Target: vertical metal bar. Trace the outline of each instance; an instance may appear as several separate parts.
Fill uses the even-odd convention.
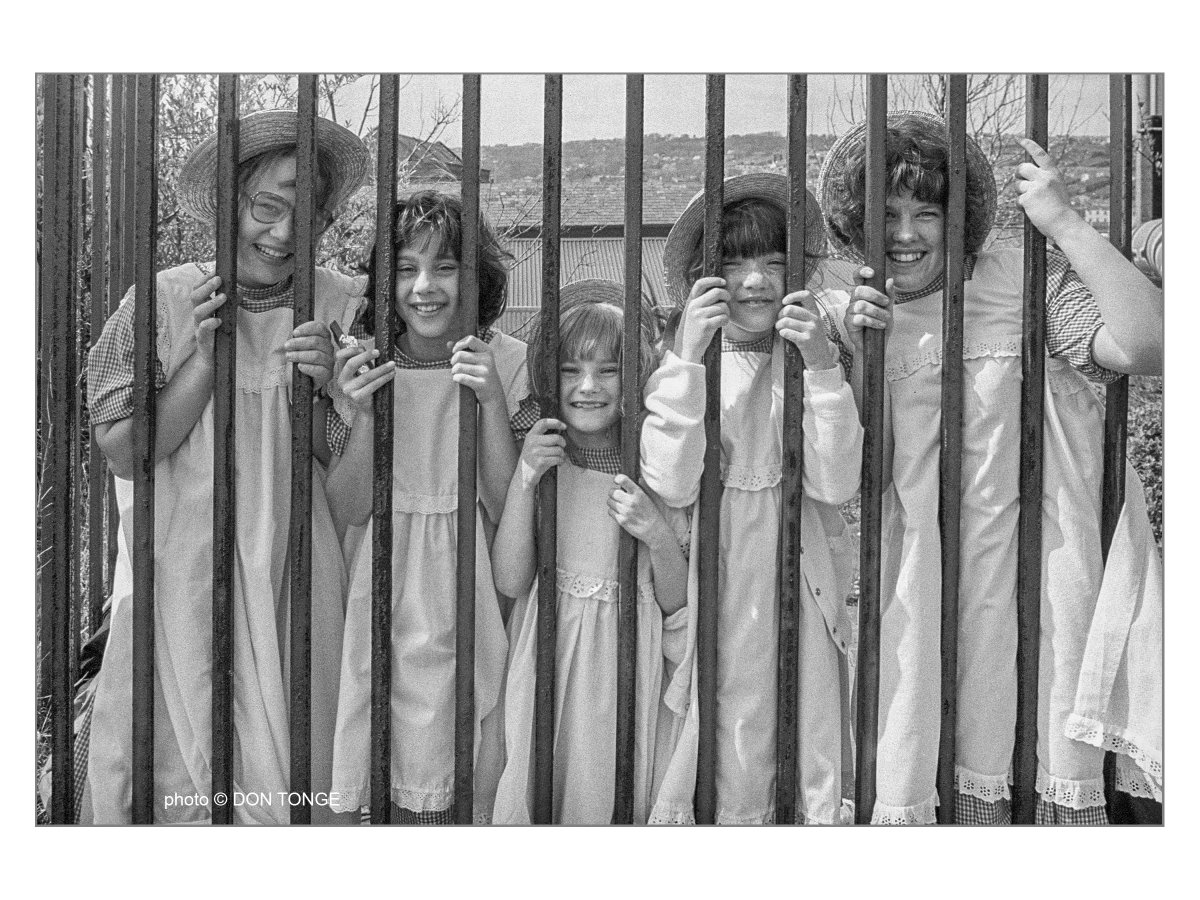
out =
[[[239,212],[238,166],[239,150],[238,77],[235,73],[218,75],[217,136],[217,159],[216,272],[227,300],[217,312],[221,322],[214,339],[213,438],[213,496],[212,677],[212,796],[227,799],[222,805],[214,799],[211,807],[213,824],[232,824],[234,736],[234,595],[236,526],[235,375],[237,306],[237,240]]]
[[[474,682],[477,500],[478,426],[478,407],[475,393],[470,387],[459,386],[459,429],[458,470],[456,651],[455,736],[455,819],[457,824],[471,824],[473,820],[473,766],[475,705]],[[480,106],[480,75],[463,75],[462,162],[461,196],[463,205],[462,256],[460,303],[464,335],[475,335],[478,330],[479,274]]]
[[[135,470],[134,474],[133,619],[133,679],[132,812],[134,824],[151,824],[154,818],[154,681],[155,517],[156,343],[157,168],[156,164],[158,75],[137,75],[135,88],[136,140],[136,200],[132,232],[136,233],[134,374],[133,415]]]
[[[53,513],[44,539],[50,546],[49,587],[41,602],[50,607],[49,633],[43,631],[42,653],[49,654],[53,757],[51,821],[57,824],[70,823],[74,817],[72,684],[71,677],[71,603],[75,579],[71,550],[75,518],[71,501],[74,478],[71,449],[76,433],[69,427],[75,407],[75,273],[74,230],[77,171],[72,164],[76,161],[76,75],[43,75],[44,120],[43,265],[43,315],[48,316],[50,365],[49,400],[50,439],[46,451],[49,457],[47,469]]]
[[[698,631],[697,657],[698,663],[699,741],[697,765],[696,822],[700,824],[714,824],[716,805],[717,705],[719,569],[718,553],[701,553],[699,562]],[[707,75],[706,80],[706,142],[703,259],[703,276],[719,276],[722,270],[722,231],[724,165],[725,83],[723,75]],[[705,424],[706,442],[699,500],[701,547],[719,548],[721,488],[720,474],[721,430],[720,414],[722,330],[713,336],[704,356],[706,375]]]
[[[948,135],[948,198],[944,232],[945,264],[942,321],[943,352],[942,357],[939,521],[941,540],[941,722],[937,779],[938,823],[953,824],[955,820],[955,771],[956,745],[961,499],[962,465],[964,263],[966,216],[966,145],[967,75],[948,75],[945,115]]]
[[[775,824],[794,825],[798,811],[797,790],[800,691],[799,666],[799,633],[800,595],[803,585],[801,545],[801,517],[803,454],[803,420],[804,360],[798,349],[790,341],[784,341],[784,402],[782,432],[782,467],[779,533],[777,703]],[[788,76],[787,102],[788,114],[788,159],[787,274],[786,294],[805,288],[807,191],[806,184],[807,144],[807,76],[794,74]]]
[[[556,651],[557,499],[557,472],[552,468],[540,479],[538,491],[538,598],[535,710],[534,823],[550,825],[553,815],[553,755]],[[545,371],[540,373],[544,391],[539,401],[543,418],[559,418],[559,312],[562,146],[562,75],[553,74],[545,77],[544,108],[542,259],[542,311]]]
[[[125,116],[123,76],[114,73],[111,82],[111,134],[109,195],[108,294],[107,315],[112,315],[124,296],[125,284],[122,267],[123,261],[124,195],[126,160],[126,147],[129,137],[125,129]],[[105,595],[112,593],[118,542],[119,519],[113,475],[109,471],[106,491],[108,512],[106,538],[106,568]]]
[[[84,475],[83,447],[78,437],[82,433],[85,402],[80,374],[86,366],[86,344],[81,339],[84,327],[81,262],[85,252],[85,224],[88,216],[89,194],[88,173],[83,163],[88,130],[87,76],[75,75],[71,94],[73,135],[70,165],[74,193],[70,226],[71,249],[70,290],[73,298],[69,342],[72,355],[71,403],[67,429],[73,437],[70,444],[71,472],[71,525],[69,549],[71,580],[68,656],[69,679],[72,686],[78,681],[84,586],[82,579],[82,549],[86,539],[87,517],[84,494],[88,483]]]
[[[52,488],[55,468],[52,422],[51,352],[54,344],[55,286],[54,278],[61,254],[56,243],[58,184],[56,164],[57,156],[57,119],[54,115],[58,76],[47,74],[40,77],[41,103],[43,111],[42,130],[42,190],[39,222],[38,267],[38,377],[37,392],[39,439],[39,449],[42,455],[37,498],[38,621],[37,694],[40,702],[47,702],[52,692],[51,648],[53,641],[53,547]]]
[[[1132,143],[1133,93],[1131,75],[1112,74],[1110,78],[1110,190],[1109,199],[1110,221],[1109,240],[1127,259],[1131,258],[1133,186],[1132,181],[1133,148]],[[1125,501],[1125,478],[1128,417],[1128,376],[1122,376],[1106,388],[1106,412],[1104,429],[1101,540],[1102,553],[1106,562],[1118,520]],[[1104,782],[1109,821],[1116,821],[1116,755],[1109,750],[1104,756]]]
[[[631,74],[626,76],[624,234],[625,265],[624,270],[624,327],[622,349],[622,415],[620,436],[621,471],[636,484],[640,476],[639,457],[641,393],[640,347],[643,309],[642,298],[642,241],[644,117],[644,76]],[[618,612],[617,698],[613,824],[631,824],[634,820],[634,756],[635,752],[638,566],[638,545],[636,540],[622,528],[618,550],[619,607]]]
[[[135,204],[136,196],[137,110],[136,105],[137,75],[123,75],[123,81],[126,145],[124,199],[125,203],[123,236],[124,240],[123,253],[121,290],[122,294],[134,283],[134,274],[136,254]]]
[[[1017,716],[1013,771],[1013,823],[1033,824],[1036,807],[1038,684],[1042,557],[1042,532],[1046,258],[1046,238],[1026,219],[1024,227],[1024,310],[1022,352],[1020,507],[1018,526],[1018,566]],[[1048,75],[1028,75],[1026,93],[1026,134],[1040,145],[1048,148]]]
[[[95,345],[106,318],[108,266],[108,220],[106,204],[108,158],[106,144],[106,136],[108,113],[107,94],[108,76],[97,73],[92,76],[93,117],[91,166],[92,172],[91,263],[89,331],[89,348]],[[105,505],[107,482],[107,465],[96,441],[89,419],[88,516],[88,547],[89,570],[88,595],[89,599],[88,616],[89,635],[94,634],[99,627],[105,595],[104,567]]]
[[[869,328],[864,334],[862,394],[865,408],[861,412],[864,427],[861,492],[860,582],[856,728],[857,738],[856,823],[870,823],[875,801],[880,649],[880,576],[882,509],[882,474],[884,435],[883,401],[886,388],[883,371],[884,359],[884,335]],[[887,192],[886,147],[887,75],[869,75],[866,138],[866,194],[865,231],[866,261],[873,273],[867,284],[882,293],[885,286],[885,213]]]
[[[390,709],[392,606],[392,478],[394,427],[393,382],[377,390],[373,398],[375,427],[373,458],[372,610],[370,811],[372,824],[388,824],[391,820],[391,714]],[[377,176],[376,268],[374,302],[375,338],[381,361],[393,359],[392,301],[395,265],[394,232],[396,209],[399,75],[383,73],[380,77]]]
[[[313,380],[296,366],[293,370],[292,391],[292,488],[289,542],[291,615],[290,628],[290,687],[291,691],[290,744],[291,790],[300,794],[300,801],[290,807],[292,824],[309,824],[311,820],[311,650],[312,482]],[[317,74],[298,75],[297,158],[297,178],[295,220],[294,326],[313,320],[314,309],[316,144],[316,100]]]

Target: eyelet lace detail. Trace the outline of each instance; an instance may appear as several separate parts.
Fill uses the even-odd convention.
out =
[[[932,796],[922,802],[912,806],[904,807],[895,807],[876,802],[871,819],[871,824],[894,825],[927,825],[935,822],[938,799],[936,791]]]
[[[942,364],[942,350],[940,346],[909,354],[890,362],[884,367],[887,381],[895,381],[911,376],[924,367]],[[972,341],[964,345],[963,360],[969,360],[990,357],[1017,357],[1021,355],[1020,341],[1013,338],[994,341]]]
[[[592,600],[603,602],[617,602],[619,595],[619,580],[575,573],[559,569],[557,572],[556,585],[559,594],[579,599]],[[648,585],[638,585],[638,602],[655,602],[653,591]]]
[[[664,804],[655,805],[648,818],[648,824],[657,825],[695,825],[694,808],[689,804]]]
[[[455,494],[433,495],[426,495],[395,492],[393,498],[393,512],[427,515],[446,514],[457,512],[458,506],[458,498]]]
[[[1009,788],[1010,778],[1009,774],[999,775],[983,775],[971,771],[960,766],[956,766],[955,775],[955,788],[958,793],[969,795],[988,802],[994,802],[1011,797]]]
[[[751,491],[763,490],[777,486],[781,482],[782,467],[778,465],[767,468],[761,468],[732,465],[722,466],[722,481],[725,487]]]
[[[1065,736],[1098,748],[1127,756],[1144,772],[1155,793],[1155,799],[1161,802],[1163,785],[1163,767],[1161,762],[1142,747],[1138,741],[1122,735],[1107,733],[1100,722],[1073,713],[1067,720],[1064,730]]]
[[[1135,797],[1157,800],[1162,803],[1162,795],[1161,790],[1156,788],[1149,777],[1142,771],[1127,769],[1117,765],[1116,772],[1116,789]]]
[[[1050,775],[1039,766],[1035,786],[1036,791],[1045,801],[1074,810],[1081,810],[1105,805],[1103,778],[1083,780],[1069,780]]]

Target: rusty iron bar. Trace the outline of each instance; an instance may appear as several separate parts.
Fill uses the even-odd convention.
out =
[[[534,744],[535,749],[533,822],[537,824],[551,824],[553,816],[553,750],[557,629],[556,612],[557,546],[557,474],[552,467],[543,475],[538,487],[538,593]],[[549,74],[545,76],[544,105],[542,252],[542,325],[540,339],[544,341],[544,370],[540,375],[543,392],[539,399],[542,418],[559,418],[559,310],[562,164],[562,107],[563,87],[561,74]]]
[[[473,820],[475,686],[474,682],[475,636],[478,427],[478,404],[474,390],[462,384],[459,389],[458,502],[457,523],[457,573],[455,711],[455,820],[457,824],[471,824]],[[462,201],[462,225],[460,310],[464,336],[478,332],[479,279],[480,167],[480,75],[465,74],[463,78],[462,161],[461,197]]]
[[[642,241],[644,121],[644,75],[626,75],[625,108],[624,279],[624,324],[622,350],[622,415],[620,431],[621,471],[635,483],[639,481],[640,416],[634,411],[641,410],[641,329],[652,324],[642,322]],[[634,820],[634,779],[637,657],[638,543],[632,535],[620,528],[617,571],[619,591],[617,675],[617,703],[613,824],[631,824]]]
[[[1110,188],[1109,199],[1110,221],[1109,231],[1110,243],[1128,259],[1132,258],[1132,221],[1133,187],[1132,170],[1133,148],[1132,140],[1133,96],[1132,77],[1128,74],[1112,74],[1109,83],[1110,105]],[[1105,562],[1125,499],[1125,477],[1128,422],[1128,377],[1124,375],[1106,387],[1105,403],[1106,409],[1103,445],[1101,548]],[[1110,823],[1119,819],[1116,803],[1116,756],[1110,751],[1105,753],[1103,770],[1107,812]]]
[[[290,625],[290,679],[291,701],[290,730],[290,788],[300,794],[300,802],[291,806],[291,824],[311,823],[311,734],[312,494],[313,380],[294,365],[292,376],[292,430],[291,437],[292,493],[290,510],[289,543],[291,614]],[[312,320],[314,308],[315,250],[315,193],[317,172],[316,109],[317,74],[299,74],[298,85],[296,205],[293,222],[295,245],[294,302],[294,327]]]
[[[1017,600],[1018,627],[1017,644],[1017,714],[1013,770],[1012,819],[1015,824],[1033,824],[1036,806],[1038,687],[1042,566],[1042,527],[1045,342],[1046,239],[1026,217],[1024,228],[1024,296],[1020,446],[1020,508],[1018,521]],[[1026,87],[1026,134],[1043,147],[1048,148],[1048,75],[1028,75]]]
[[[136,239],[134,278],[136,286],[134,336],[133,451],[135,456],[133,530],[133,674],[132,814],[134,824],[151,824],[154,818],[154,677],[155,521],[156,344],[157,168],[157,125],[158,75],[137,75],[134,110],[136,117],[136,194],[132,233]]]
[[[85,253],[86,224],[89,214],[89,173],[84,164],[88,130],[87,75],[74,76],[71,98],[73,123],[75,131],[72,142],[71,171],[75,183],[72,209],[70,289],[75,301],[71,310],[71,329],[69,345],[72,353],[72,400],[67,432],[77,436],[82,433],[86,396],[83,390],[87,344],[82,332],[88,320],[83,315],[82,299],[84,288],[82,265]],[[79,658],[85,585],[82,580],[82,555],[88,524],[85,497],[88,481],[84,476],[83,446],[77,438],[70,442],[71,488],[71,525],[69,549],[71,580],[68,662],[70,683],[74,686],[79,676]]]
[[[373,400],[375,428],[373,452],[373,495],[371,665],[371,715],[370,810],[371,824],[391,823],[391,695],[392,582],[393,539],[392,520],[394,424],[393,383],[388,383],[376,391]],[[396,208],[399,75],[380,74],[378,142],[376,181],[376,272],[373,298],[376,346],[382,361],[392,360],[394,339],[392,305],[395,264],[394,231]]]
[[[135,206],[136,196],[137,110],[136,106],[137,86],[137,75],[122,75],[123,80],[126,145],[125,163],[124,208],[123,248],[122,277],[121,289],[124,294],[133,284],[135,279],[136,251],[136,213]]]
[[[860,413],[864,430],[862,459],[859,627],[856,726],[857,739],[856,824],[870,824],[875,800],[878,708],[879,704],[882,478],[884,439],[884,334],[867,328],[863,336],[863,408]],[[868,76],[868,102],[866,132],[866,164],[865,257],[873,276],[865,283],[883,293],[885,286],[885,216],[887,193],[886,147],[887,127],[887,75],[875,74]]]
[[[717,723],[719,563],[718,552],[701,553],[699,561],[698,632],[697,636],[699,733],[695,816],[697,824],[714,824],[716,817]],[[723,75],[707,75],[705,100],[706,140],[703,249],[703,277],[719,276],[722,271],[722,227],[725,138],[725,81]],[[720,547],[720,513],[722,490],[720,475],[721,441],[720,405],[722,330],[717,331],[704,354],[706,388],[704,421],[706,440],[699,498],[699,510],[702,548]]]
[[[800,709],[799,644],[800,597],[803,586],[801,528],[802,512],[804,361],[797,347],[785,339],[781,496],[778,547],[778,625],[775,824],[795,824],[798,810],[797,789]],[[785,295],[806,288],[806,225],[807,203],[806,171],[807,151],[807,75],[790,74],[787,82],[788,147],[787,281]]]
[[[948,75],[945,114],[948,144],[948,190],[944,237],[945,262],[942,319],[943,362],[941,386],[940,483],[938,517],[941,542],[941,723],[937,777],[938,808],[937,821],[943,824],[955,823],[955,782],[959,608],[962,459],[964,308],[964,275],[966,220],[966,174],[967,75],[960,74]]]
[[[91,279],[89,289],[89,348],[95,345],[107,316],[106,304],[108,287],[108,218],[106,205],[108,156],[106,142],[108,123],[108,75],[98,73],[92,75],[93,120],[92,149]],[[94,635],[100,624],[105,596],[105,542],[106,512],[115,518],[116,506],[106,507],[107,466],[88,420],[89,426],[87,545],[89,564],[88,599],[88,634]]]
[[[57,121],[54,115],[57,75],[41,75],[39,84],[44,112],[42,126],[42,189],[38,239],[38,277],[37,310],[39,324],[37,398],[39,449],[42,455],[37,503],[37,570],[39,591],[37,665],[37,695],[40,702],[49,703],[52,690],[51,646],[54,627],[52,593],[48,587],[51,571],[43,565],[43,558],[52,551],[53,505],[51,490],[54,468],[50,407],[52,402],[51,377],[51,354],[54,343],[55,277],[61,253],[54,238],[58,220],[56,204],[59,192],[56,166],[57,154]]]
[[[114,74],[110,83],[111,106],[109,196],[108,217],[109,231],[108,254],[108,293],[106,318],[116,310],[126,290],[123,271],[124,188],[128,137],[125,131],[123,76]],[[112,594],[120,527],[113,474],[109,471],[107,479],[106,495],[109,512],[106,535],[106,571],[105,596]]]
[[[49,687],[51,699],[52,793],[50,816],[52,824],[68,824],[74,820],[73,725],[71,666],[71,608],[75,576],[71,556],[75,515],[70,502],[74,480],[71,446],[76,434],[70,427],[75,407],[75,310],[77,306],[75,271],[75,226],[78,176],[77,75],[43,75],[43,152],[42,313],[47,319],[49,342],[43,350],[49,353],[48,416],[50,428],[47,474],[54,511],[42,540],[50,549],[48,589],[42,596],[43,609],[49,608],[49,631],[42,634],[42,652],[49,655]]]
[[[236,530],[235,369],[236,364],[237,276],[237,242],[239,223],[238,161],[239,157],[238,77],[235,73],[218,75],[217,132],[217,210],[215,227],[216,273],[221,279],[220,289],[228,299],[217,312],[221,323],[214,337],[213,414],[213,474],[212,695],[211,702],[212,762],[212,797],[225,796],[226,803],[211,802],[212,824],[232,824],[233,809],[234,719],[234,602]]]
[[[373,479],[371,755],[371,824],[391,823],[391,772],[390,765],[391,731],[390,703],[392,604],[392,548],[393,384],[389,383],[377,391],[373,399],[375,421]],[[394,74],[380,75],[379,144],[377,159],[377,210],[375,303],[376,345],[383,360],[391,359],[394,335],[391,308],[394,277],[394,243],[398,102],[398,76]]]

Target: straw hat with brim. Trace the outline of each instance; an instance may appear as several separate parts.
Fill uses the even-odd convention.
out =
[[[818,191],[826,219],[829,242],[836,254],[858,263],[863,261],[862,253],[843,234],[849,234],[848,224],[840,221],[850,199],[852,186],[848,183],[846,173],[848,161],[852,153],[860,152],[865,142],[866,122],[856,125],[840,137],[829,150],[818,177]],[[997,194],[992,166],[977,143],[967,134],[966,139],[968,200],[966,250],[972,253],[978,252],[991,229],[996,213]],[[900,125],[914,126],[925,132],[925,136],[940,141],[946,146],[946,122],[941,118],[925,111],[903,110],[888,114],[887,121],[889,128]]]
[[[704,191],[694,196],[669,233],[664,252],[664,266],[669,297],[674,304],[681,305],[685,302],[692,286],[688,273],[689,265],[703,237],[704,225]],[[775,173],[751,173],[725,178],[723,192],[723,205],[727,207],[734,202],[747,199],[758,199],[778,207],[787,218],[788,192],[787,180],[783,175]],[[806,189],[805,279],[811,276],[819,261],[814,256],[824,256],[826,249],[826,237],[820,208],[811,191]]]
[[[330,210],[335,209],[360,187],[366,178],[370,163],[370,153],[361,140],[349,130],[327,119],[317,117],[316,122],[316,140],[320,151],[328,157],[333,171],[333,183],[330,193]],[[192,150],[180,171],[179,192],[181,205],[186,212],[201,221],[213,223],[216,216],[217,137],[214,133]],[[297,146],[297,112],[289,110],[273,110],[250,114],[240,119],[239,134],[239,164],[268,151]]]

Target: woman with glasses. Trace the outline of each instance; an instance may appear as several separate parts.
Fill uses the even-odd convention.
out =
[[[288,543],[291,485],[291,393],[293,366],[311,377],[318,393],[330,379],[334,354],[326,329],[333,319],[348,327],[361,300],[362,283],[326,268],[314,270],[314,320],[295,325],[293,309],[297,183],[295,112],[278,110],[246,116],[240,121],[238,182],[235,444],[234,649],[234,822],[283,823],[289,822],[289,630]],[[199,822],[210,820],[211,769],[213,438],[214,335],[230,288],[214,275],[214,263],[198,261],[163,271],[157,275],[155,490],[155,577],[154,821]],[[133,497],[132,476],[138,458],[133,439],[133,327],[135,290],[131,288],[89,355],[89,415],[99,444],[114,474],[122,525],[115,590],[109,643],[97,686],[89,753],[87,807],[95,822],[128,823],[131,815],[131,711],[132,597],[128,585]],[[321,475],[314,470],[312,489],[312,791],[329,792],[346,574]],[[324,232],[338,206],[363,185],[370,155],[357,136],[330,121],[318,118],[314,230]],[[183,210],[209,224],[216,220],[216,135],[194,148],[179,174]],[[314,803],[313,821],[331,821],[328,804]],[[313,434],[324,434],[320,415]]]

